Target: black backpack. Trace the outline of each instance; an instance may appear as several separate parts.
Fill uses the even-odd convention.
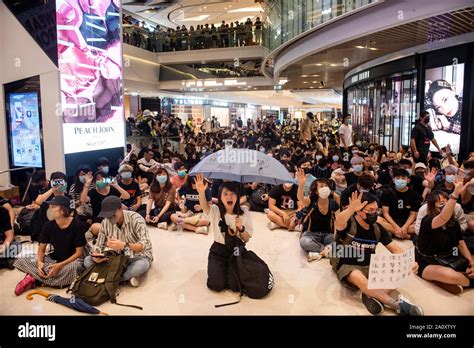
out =
[[[38,228],[34,227],[33,224],[35,221],[37,222],[39,218],[39,213],[40,209],[35,209],[23,208],[20,212],[17,218],[17,224],[15,232],[16,235],[21,235],[25,236],[28,235],[32,237],[32,240],[37,240],[37,232]]]
[[[116,302],[116,293],[122,276],[126,269],[128,258],[127,256],[114,252],[107,252],[106,257],[110,260],[100,263],[95,263],[76,278],[67,291],[72,293],[72,295],[83,300],[87,303],[93,306],[98,306],[105,302],[109,301],[117,305],[131,307],[142,310],[143,308],[139,306],[120,304]]]

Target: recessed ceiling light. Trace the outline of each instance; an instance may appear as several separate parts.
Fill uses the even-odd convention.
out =
[[[312,75],[312,77],[317,77],[321,75],[319,75]]]
[[[380,49],[377,48],[374,48],[372,47],[368,49],[375,51]]]
[[[308,84],[308,82],[306,81],[302,82],[305,84]]]
[[[308,75],[301,75],[301,77],[308,77]]]
[[[354,47],[357,47],[355,48],[361,49],[365,49],[366,47],[358,45]]]

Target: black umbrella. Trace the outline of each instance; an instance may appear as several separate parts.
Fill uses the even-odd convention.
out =
[[[68,299],[54,294],[49,294],[43,291],[39,290],[35,290],[30,292],[25,296],[29,300],[33,300],[33,295],[38,294],[44,297],[49,301],[54,302],[84,313],[94,314],[109,315],[106,313],[101,311],[95,307],[91,306],[81,299],[72,297]]]

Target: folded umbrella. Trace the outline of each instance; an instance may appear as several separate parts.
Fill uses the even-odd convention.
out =
[[[109,315],[106,313],[101,311],[95,307],[88,304],[81,299],[72,297],[68,299],[54,294],[49,294],[43,291],[39,290],[34,290],[25,295],[28,300],[33,300],[33,295],[38,294],[44,297],[49,301],[54,302],[81,312],[93,314]]]
[[[203,176],[209,179],[218,179],[234,181],[242,183],[254,182],[275,185],[286,183],[295,183],[295,179],[290,174],[283,164],[274,158],[267,155],[262,152],[253,150],[232,148],[229,147],[212,154],[203,159],[190,171],[189,175],[203,174]]]

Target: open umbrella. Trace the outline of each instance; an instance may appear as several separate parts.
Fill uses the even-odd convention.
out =
[[[264,183],[274,185],[286,183],[294,183],[295,179],[290,174],[284,166],[277,160],[259,151],[226,147],[226,148],[210,155],[201,160],[197,165],[193,167],[189,174],[194,175],[201,173],[208,179],[216,179],[229,180],[243,183],[250,182]]]
[[[49,294],[43,291],[39,290],[34,290],[29,292],[25,297],[29,300],[33,300],[33,295],[38,294],[44,297],[49,301],[54,302],[84,313],[94,314],[109,315],[106,313],[101,311],[95,307],[88,304],[81,299],[77,298],[70,298],[70,299],[62,297],[58,295],[53,294]]]

